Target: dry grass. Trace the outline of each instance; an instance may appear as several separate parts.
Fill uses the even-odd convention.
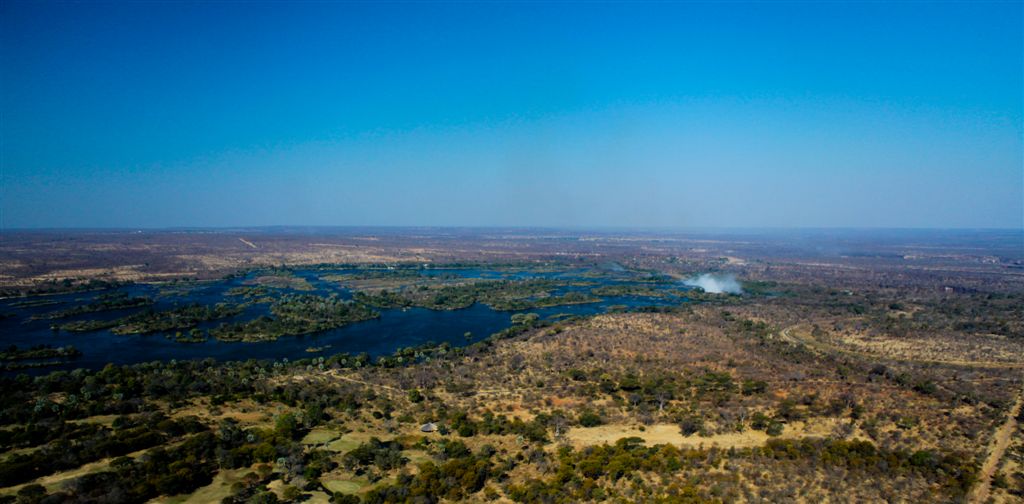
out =
[[[897,339],[860,333],[839,334],[838,341],[854,350],[893,359],[944,363],[960,365],[981,366],[990,366],[1004,364],[1013,367],[1024,367],[1024,343],[1012,340],[996,335],[977,335],[971,338],[951,338],[934,335],[928,338],[920,337]]]
[[[168,414],[173,418],[195,416],[206,423],[215,424],[222,420],[230,418],[235,420],[244,427],[273,427],[273,414],[287,411],[283,405],[275,403],[262,405],[250,400],[246,400],[214,407],[209,404],[208,397],[194,401],[191,406],[177,409]]]
[[[616,424],[611,424],[588,428],[571,428],[565,436],[573,446],[580,447],[604,444],[613,444],[619,439],[631,437],[642,438],[647,445],[670,444],[681,447],[702,448],[716,447],[723,448],[744,448],[762,446],[771,438],[764,431],[748,430],[742,432],[718,434],[707,436],[692,435],[684,436],[677,424],[655,424],[647,426]],[[824,437],[830,435],[838,423],[831,419],[817,419],[811,423],[796,422],[786,425],[784,431],[778,438]]]
[[[82,419],[68,420],[68,423],[82,424],[87,423],[102,425],[107,427],[112,426],[113,422],[122,415],[110,414],[112,415],[100,415],[88,417]]]

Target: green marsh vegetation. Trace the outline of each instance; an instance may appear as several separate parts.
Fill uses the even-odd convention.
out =
[[[211,336],[224,341],[263,341],[274,340],[282,336],[290,336],[313,333],[336,328],[355,322],[377,318],[380,314],[364,304],[345,301],[333,296],[326,297],[305,294],[301,295],[284,295],[270,306],[271,317],[265,316],[246,322],[222,324],[210,330]]]
[[[152,305],[154,301],[147,297],[129,297],[127,293],[119,292],[112,292],[97,296],[96,300],[86,304],[74,306],[66,309],[50,312],[32,317],[39,319],[57,319],[92,313],[142,307]]]
[[[391,308],[418,307],[436,310],[455,310],[469,307],[479,302],[499,311],[515,311],[571,304],[598,302],[600,298],[577,292],[570,292],[560,296],[550,294],[555,289],[569,285],[588,285],[584,283],[544,279],[529,279],[527,280],[486,280],[434,287],[421,286],[416,288],[396,291],[368,292],[357,292],[354,297],[355,301],[379,308]]]
[[[239,315],[246,306],[238,304],[220,303],[213,306],[209,306],[193,303],[162,311],[148,310],[121,318],[112,320],[92,320],[74,321],[60,325],[59,329],[74,332],[85,332],[106,329],[110,329],[116,334],[143,334],[190,329],[196,327],[199,323]]]

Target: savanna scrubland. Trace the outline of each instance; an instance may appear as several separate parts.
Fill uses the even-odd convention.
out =
[[[541,318],[518,314],[506,330],[464,347],[445,344],[402,349],[390,356],[327,353],[306,359],[221,362],[210,360],[169,361],[32,375],[5,374],[0,409],[0,500],[12,502],[438,502],[455,500],[509,502],[1015,502],[1023,499],[1021,396],[1024,385],[1024,273],[1012,247],[990,246],[983,251],[863,242],[852,251],[823,254],[760,241],[614,235],[575,240],[492,236],[424,239],[439,253],[415,261],[473,260],[493,249],[493,261],[575,265],[613,263],[627,269],[686,279],[707,271],[739,281],[740,294],[691,291],[688,301],[587,316]],[[407,283],[351,277],[378,303],[433,303],[415,286],[408,297],[384,295]],[[99,277],[34,278],[47,268],[36,264],[34,273],[9,286],[14,291],[84,288]],[[395,257],[410,253],[405,237],[381,237],[372,247]],[[472,287],[456,292],[493,297],[493,287]]]

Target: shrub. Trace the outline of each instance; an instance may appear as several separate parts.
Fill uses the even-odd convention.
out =
[[[594,427],[600,425],[604,423],[602,418],[597,413],[590,411],[585,411],[580,415],[579,420],[579,424],[584,427]]]
[[[704,422],[702,418],[695,416],[690,416],[683,419],[679,424],[681,433],[685,436],[690,436],[702,430],[704,426]]]

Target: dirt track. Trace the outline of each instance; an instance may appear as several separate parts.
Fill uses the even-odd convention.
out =
[[[968,503],[983,503],[987,501],[990,493],[991,481],[999,462],[1002,458],[1009,444],[1010,439],[1017,426],[1017,417],[1024,402],[1024,391],[1018,395],[1017,400],[1008,413],[1007,420],[997,429],[989,446],[986,459],[982,466],[977,483],[968,496]]]

